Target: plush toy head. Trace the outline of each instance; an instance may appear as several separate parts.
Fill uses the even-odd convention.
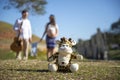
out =
[[[57,41],[57,42],[59,46],[58,52],[61,54],[72,54],[73,50],[72,51],[72,46],[76,44],[77,43],[70,38],[68,39],[64,37],[63,38],[62,37],[60,41]]]

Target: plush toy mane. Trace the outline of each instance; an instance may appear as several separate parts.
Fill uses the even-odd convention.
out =
[[[70,48],[71,47],[77,43],[75,42],[73,42],[71,38],[68,39],[64,37],[60,39],[62,40],[57,42],[59,45],[60,46],[63,44],[69,44]]]

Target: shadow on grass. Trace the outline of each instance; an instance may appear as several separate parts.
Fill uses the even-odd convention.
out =
[[[45,69],[41,70],[37,70],[27,69],[8,69],[6,70],[14,71],[27,72],[51,72],[49,70]],[[59,70],[56,72],[61,73],[73,73],[69,70]]]
[[[49,72],[47,69],[39,70],[25,69],[7,69],[11,71],[15,71],[26,72]]]
[[[61,70],[56,71],[59,73],[73,73],[69,70],[63,70],[65,71]]]

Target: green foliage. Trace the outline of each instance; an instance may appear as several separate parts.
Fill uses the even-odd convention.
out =
[[[120,60],[120,50],[111,50],[109,53],[108,57],[110,58],[108,59],[115,60]]]
[[[114,33],[120,33],[120,18],[118,21],[113,23],[110,28]]]
[[[120,19],[117,21],[112,24],[111,23],[110,29],[107,33],[107,40],[108,44],[120,44]]]
[[[45,12],[45,6],[47,3],[47,1],[45,0],[8,0],[8,5],[7,3],[4,7],[4,9],[10,9],[12,7],[19,9],[19,11],[23,11],[21,10],[25,9],[29,11],[33,14],[44,14]]]
[[[107,41],[108,45],[111,44],[120,44],[120,34],[107,33]]]

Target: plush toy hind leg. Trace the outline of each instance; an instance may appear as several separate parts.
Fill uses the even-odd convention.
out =
[[[71,72],[75,72],[78,71],[79,67],[80,66],[76,63],[74,63],[70,65],[70,68]]]
[[[58,70],[58,66],[56,64],[50,63],[48,65],[48,70],[52,72],[56,72]]]

